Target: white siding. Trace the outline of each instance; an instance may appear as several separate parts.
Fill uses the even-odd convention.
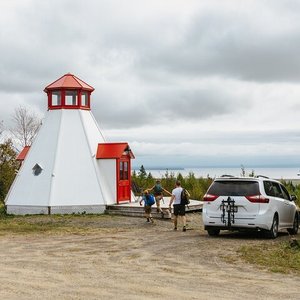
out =
[[[50,206],[83,205],[93,205],[105,203],[101,191],[93,161],[95,159],[92,155],[82,122],[80,110],[65,110],[62,117],[61,122],[60,131],[58,139],[58,146],[56,152],[56,159],[53,174],[52,190],[51,193]],[[93,147],[97,148],[97,144]]]
[[[57,137],[59,132],[61,115],[62,110],[58,110],[53,113],[48,113],[43,125],[42,125],[34,142],[30,149],[24,162],[17,176],[10,192],[6,199],[6,205],[23,205],[44,206],[48,206],[51,186],[53,168],[57,145]],[[32,168],[38,163],[43,169],[42,173],[38,176],[34,176]]]
[[[104,212],[105,204],[116,204],[116,160],[96,160],[95,156],[98,143],[103,143],[104,139],[93,116],[90,111],[72,109],[68,110],[59,109],[47,111],[47,116],[29,152],[6,200],[8,212],[16,214],[37,213],[48,213],[49,209],[52,213],[95,212]],[[44,169],[40,175],[34,176],[32,169],[36,163]]]
[[[116,159],[97,159],[97,164],[99,172],[99,178],[102,184],[102,190],[104,197],[106,200],[106,204],[110,205],[111,204],[115,204],[117,200],[116,181],[117,181],[116,174]]]

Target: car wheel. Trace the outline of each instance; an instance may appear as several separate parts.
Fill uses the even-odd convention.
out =
[[[220,232],[220,229],[207,229],[208,235],[211,236],[218,236]]]
[[[270,230],[267,231],[267,237],[272,238],[270,239],[275,239],[278,235],[278,216],[276,213],[274,216],[272,225]]]
[[[294,218],[293,227],[288,229],[287,230],[289,234],[296,235],[298,233],[299,223],[298,217],[298,213],[296,213]]]

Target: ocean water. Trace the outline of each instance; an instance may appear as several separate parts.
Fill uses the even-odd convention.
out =
[[[205,167],[203,168],[194,168],[172,169],[152,169],[146,170],[147,173],[151,172],[152,176],[157,178],[161,178],[166,175],[166,171],[171,172],[175,174],[175,176],[180,172],[183,176],[187,176],[190,172],[194,173],[196,177],[206,177],[208,176],[213,178],[221,176],[227,174],[225,175],[241,176],[242,171],[241,168],[231,168],[233,167],[225,168],[221,168],[213,167],[209,168]],[[283,167],[278,168],[274,167],[270,168],[259,167],[255,168],[245,168],[245,173],[247,177],[253,171],[255,175],[261,175],[266,176],[270,178],[277,179],[296,179],[300,180],[300,168],[281,168]],[[138,170],[135,171],[138,172]]]

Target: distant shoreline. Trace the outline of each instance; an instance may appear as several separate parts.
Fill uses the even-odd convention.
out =
[[[300,184],[299,168],[295,167],[291,168],[251,168],[245,167],[244,170],[238,167],[234,168],[222,168],[224,167],[216,168],[217,167],[211,168],[179,168],[175,167],[167,168],[155,168],[157,167],[147,168],[144,166],[146,172],[151,174],[154,178],[162,178],[166,176],[166,172],[175,176],[180,174],[184,177],[188,176],[192,173],[197,178],[204,178],[208,177],[213,178],[219,177],[225,174],[231,175],[237,177],[241,176],[243,170],[246,177],[253,174],[257,176],[260,175],[279,180],[291,181],[295,184]],[[139,169],[133,167],[132,171],[136,172],[136,174],[139,174]]]

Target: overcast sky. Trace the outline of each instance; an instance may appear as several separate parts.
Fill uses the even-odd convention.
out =
[[[47,101],[43,88],[66,73],[71,72],[95,88],[92,99],[92,111],[108,141],[128,141],[136,157],[135,165],[156,166],[227,166],[288,165],[300,168],[300,1],[239,1],[225,1],[153,0],[149,1],[79,0],[0,0],[0,119],[9,127],[12,113],[18,105],[24,105],[42,115],[46,113]]]

